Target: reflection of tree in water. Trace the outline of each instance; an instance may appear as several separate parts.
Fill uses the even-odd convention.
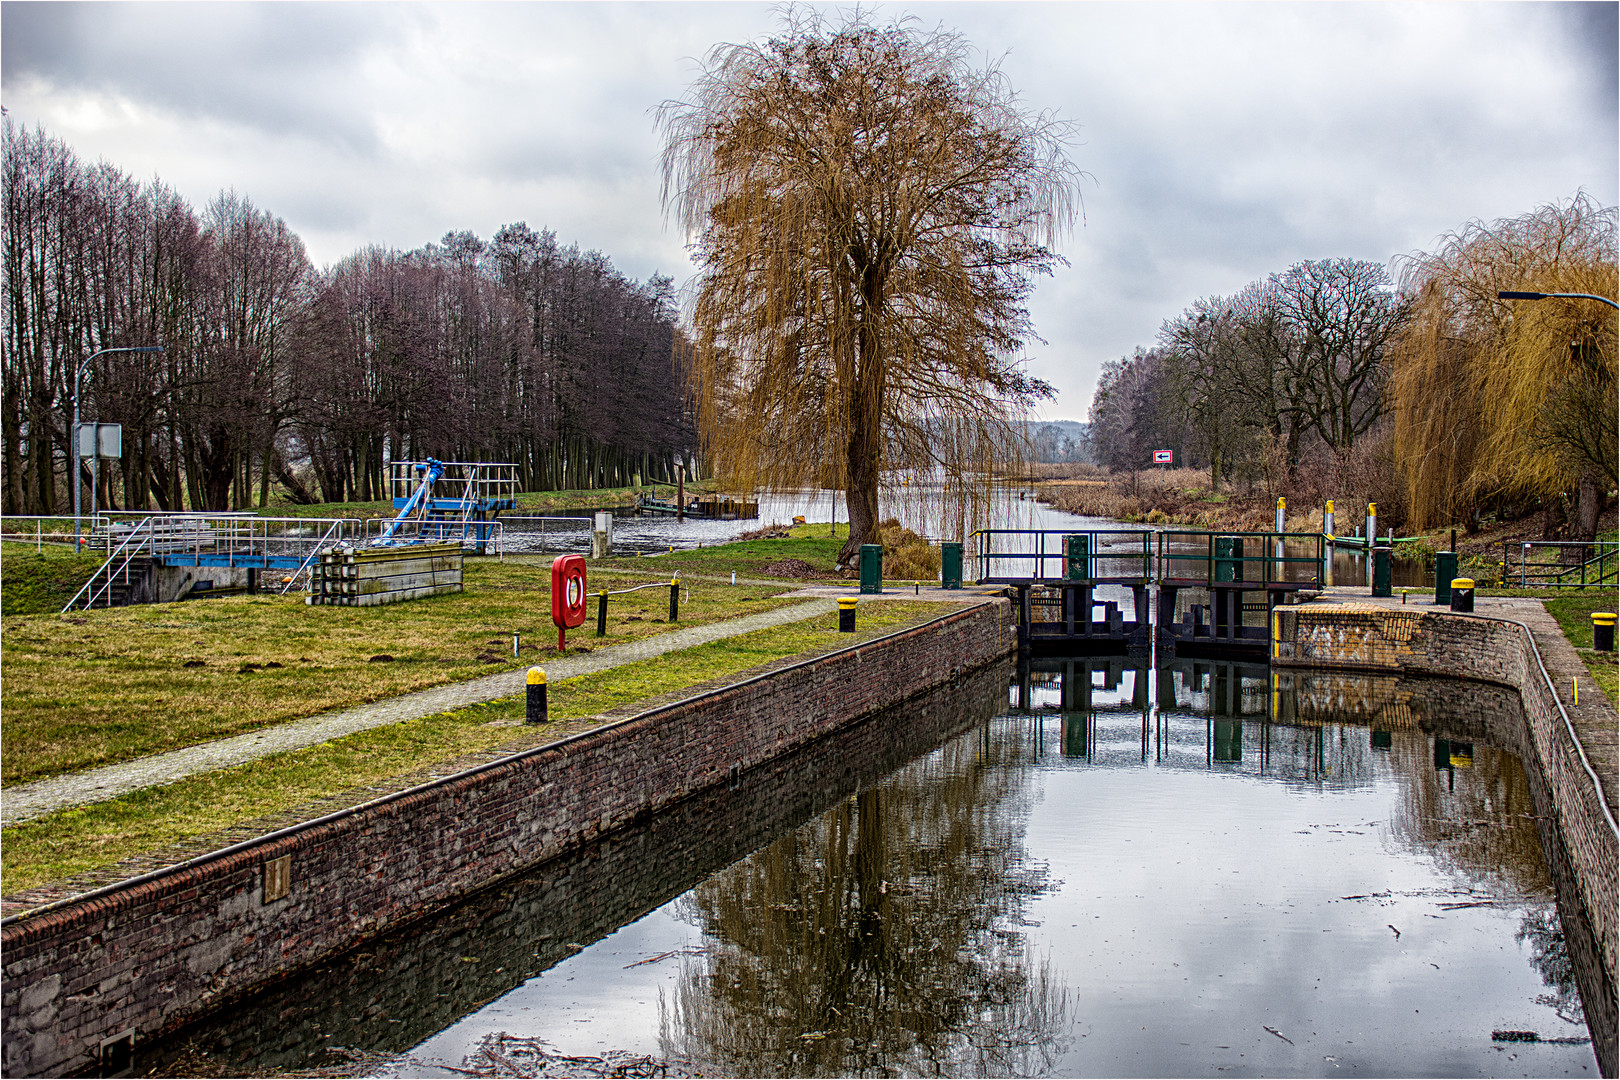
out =
[[[1023,838],[1030,800],[1023,771],[999,766],[1014,756],[1020,729],[1009,727],[962,736],[699,886],[683,904],[711,941],[706,961],[687,969],[672,1000],[660,1003],[665,1057],[685,1059],[701,1071],[760,1076],[907,1074],[1034,1075],[1048,1070],[1069,1027],[1067,996],[1045,963],[1031,963],[1020,929],[1028,899],[1053,888],[1044,867],[1029,864]]]
[[[1552,994],[1538,997],[1537,1002],[1553,1007],[1561,1019],[1572,1024],[1585,1024],[1585,1017],[1563,928],[1555,907],[1548,905],[1527,910],[1515,935],[1516,940],[1528,943],[1531,949],[1531,962],[1540,974],[1544,984],[1554,989]]]
[[[1534,821],[1535,812],[1529,786],[1517,756],[1483,743],[1470,745],[1467,765],[1438,767],[1434,740],[1413,732],[1396,738],[1391,748],[1395,775],[1402,779],[1401,795],[1391,819],[1391,834],[1411,850],[1429,855],[1439,865],[1461,877],[1470,888],[1508,896],[1551,897],[1553,888]],[[1443,745],[1438,756],[1451,760]]]

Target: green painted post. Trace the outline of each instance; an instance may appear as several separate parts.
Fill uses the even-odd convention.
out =
[[[1438,605],[1450,605],[1451,581],[1458,576],[1458,557],[1456,551],[1439,551],[1435,557],[1435,594],[1434,603]]]
[[[1375,597],[1390,597],[1392,593],[1392,552],[1387,545],[1373,548],[1372,585],[1371,595]]]
[[[1065,536],[1065,580],[1089,580],[1089,536],[1083,533]]]
[[[862,544],[860,548],[859,562],[860,570],[860,592],[864,594],[877,594],[883,592],[882,583],[883,578],[882,563],[883,550],[880,544]]]
[[[942,589],[962,589],[963,579],[963,544],[959,542],[945,542],[941,544],[942,554]]]

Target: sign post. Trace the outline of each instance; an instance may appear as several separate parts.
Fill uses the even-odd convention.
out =
[[[1166,471],[1166,467],[1173,463],[1174,454],[1172,449],[1155,449],[1152,454],[1153,464],[1158,465],[1161,475],[1161,488],[1164,488],[1164,478]]]

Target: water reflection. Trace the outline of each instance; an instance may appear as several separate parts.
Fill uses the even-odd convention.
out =
[[[1276,673],[1246,664],[1181,662],[1154,672],[1121,657],[1054,661],[981,673],[548,866],[462,908],[286,985],[190,1036],[205,1052],[236,1069],[319,1065],[334,1044],[402,1054],[388,1075],[455,1075],[493,1032],[545,1040],[561,1054],[656,1053],[673,1071],[714,1075],[1173,1075],[1370,1073],[1384,1075],[1574,1074],[1593,1069],[1592,1047],[1568,1044],[1492,1044],[1497,1028],[1580,1038],[1584,943],[1566,938],[1537,835],[1543,798],[1517,766],[1518,697],[1495,687],[1372,676]]]
[[[1031,955],[1022,927],[1029,900],[1054,887],[1044,866],[1030,859],[1022,839],[1031,796],[1024,772],[991,767],[974,740],[958,740],[701,884],[679,903],[682,917],[706,929],[707,963],[687,970],[660,1021],[664,1055],[706,1074],[757,1076],[878,1075],[1035,1075],[1048,1071],[1071,1031],[1067,996],[1047,965]]]

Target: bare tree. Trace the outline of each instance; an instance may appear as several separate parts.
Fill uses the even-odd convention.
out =
[[[1025,305],[1031,274],[1046,273],[1059,260],[1047,246],[1074,223],[1079,175],[1066,156],[1067,124],[1024,111],[998,68],[973,69],[965,40],[942,29],[922,33],[909,21],[879,27],[859,9],[834,25],[815,12],[790,8],[784,33],[763,44],[717,45],[687,100],[663,105],[665,202],[694,241],[703,272],[693,310],[696,340],[693,374],[704,446],[727,474],[748,485],[840,484],[847,492],[852,535],[840,558],[847,563],[877,528],[879,477],[885,467],[942,468],[957,480],[1015,449],[1008,421],[1051,389],[1024,374],[1017,357],[1032,333]]]
[[[1340,258],[1303,262],[1269,279],[1273,303],[1288,327],[1294,342],[1294,370],[1291,388],[1301,413],[1312,428],[1341,455],[1349,453],[1356,438],[1371,428],[1384,411],[1385,356],[1389,343],[1408,317],[1408,307],[1392,293],[1387,272],[1379,263]]]

